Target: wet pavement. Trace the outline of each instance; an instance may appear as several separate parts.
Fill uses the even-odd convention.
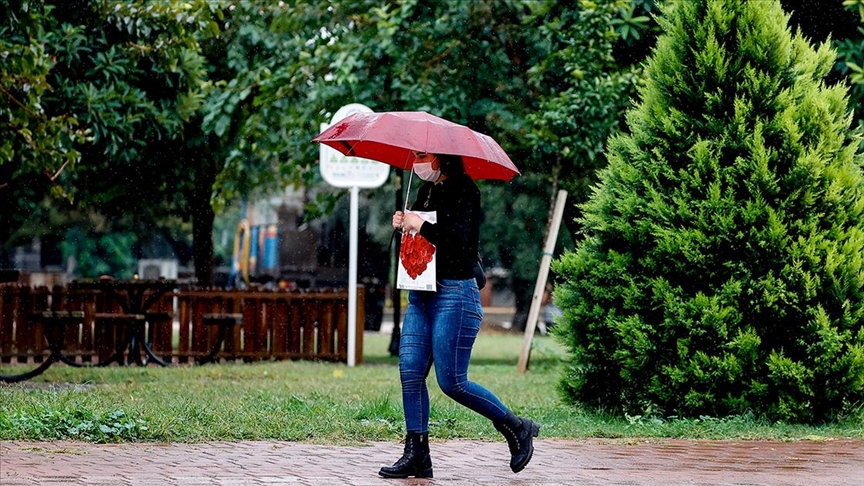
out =
[[[609,440],[595,439],[574,441],[538,439],[533,460],[523,472],[514,475],[508,468],[509,454],[505,443],[456,440],[432,441],[431,446],[435,479],[386,480],[376,476],[379,466],[392,463],[401,453],[401,444],[394,442],[373,442],[357,446],[336,446],[270,441],[188,444],[171,443],[91,444],[76,442],[0,442],[0,486],[60,485],[215,485],[428,485],[505,485],[796,485],[807,486],[864,485],[864,440],[830,440],[789,442],[664,440]]]

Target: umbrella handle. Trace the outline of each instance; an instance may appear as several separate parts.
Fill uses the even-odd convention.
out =
[[[408,206],[411,184],[413,180],[413,174],[414,172],[412,168],[409,172],[409,180],[407,185],[406,194],[403,207],[403,215],[407,210],[407,206]],[[390,241],[387,247],[388,251],[392,245],[396,234],[401,232],[400,230],[394,229],[391,235]]]
[[[405,198],[403,208],[403,215],[407,211],[408,201],[409,201],[410,189],[413,178],[413,170],[410,170],[409,179],[407,186]],[[401,234],[401,231],[395,228],[391,234],[390,241],[387,246],[388,252],[390,248],[391,248],[396,234],[399,233]]]
[[[404,202],[403,212],[404,214],[407,210],[409,199],[411,185],[413,178],[413,174],[414,172],[412,168],[410,171],[409,169],[409,180],[407,185],[406,194]]]

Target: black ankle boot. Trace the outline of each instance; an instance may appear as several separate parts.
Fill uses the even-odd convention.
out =
[[[538,436],[539,432],[539,425],[529,419],[517,416],[508,410],[507,416],[501,421],[493,423],[495,427],[507,440],[511,456],[510,467],[513,472],[517,473],[524,469],[533,456],[534,449],[533,444],[533,438]]]
[[[379,470],[379,475],[385,478],[408,478],[410,475],[418,478],[432,478],[433,474],[431,458],[429,452],[428,433],[408,432],[405,441],[404,452],[402,456],[393,466],[383,467]]]

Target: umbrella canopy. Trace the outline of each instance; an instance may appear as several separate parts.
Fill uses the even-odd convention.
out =
[[[411,169],[414,159],[411,151],[462,156],[467,174],[474,179],[491,179],[508,181],[520,172],[497,142],[488,136],[461,125],[424,112],[384,112],[380,113],[355,113],[339,121],[319,134],[313,141],[326,144],[346,155],[376,160],[403,169]]]

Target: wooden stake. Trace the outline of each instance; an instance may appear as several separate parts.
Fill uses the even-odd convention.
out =
[[[552,220],[548,229],[547,236],[541,260],[540,267],[535,287],[524,335],[523,344],[518,363],[517,368],[520,373],[526,372],[528,368],[531,346],[539,317],[543,294],[545,290],[549,270],[563,215],[567,194],[566,190],[559,190],[556,201]]]

